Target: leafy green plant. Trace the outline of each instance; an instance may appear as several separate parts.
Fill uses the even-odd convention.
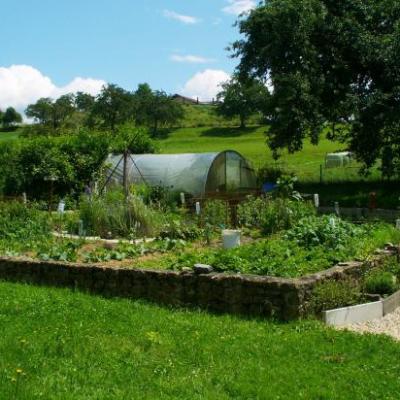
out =
[[[335,249],[344,246],[351,238],[362,235],[364,231],[353,224],[345,221],[333,216],[329,216],[317,217],[313,216],[304,218],[299,221],[298,225],[289,230],[285,235],[285,239],[294,241],[299,245],[308,248],[320,245]]]
[[[349,280],[335,281],[328,281],[318,284],[313,291],[311,300],[309,306],[311,311],[318,314],[326,310],[349,306],[359,303],[360,297],[360,288],[355,281],[348,279]]]
[[[46,261],[50,260],[67,262],[73,262],[77,261],[77,251],[83,242],[77,241],[67,241],[56,241],[52,242],[44,243],[38,251],[37,256],[40,259]]]
[[[202,212],[204,222],[210,226],[217,227],[224,227],[229,225],[229,206],[224,201],[220,200],[210,200],[205,202]]]
[[[395,292],[398,286],[396,277],[390,272],[386,271],[382,271],[381,268],[373,271],[366,277],[364,282],[365,288],[364,290],[368,293],[372,294],[389,295]]]
[[[187,223],[175,217],[173,217],[166,223],[160,232],[158,237],[161,239],[172,239],[193,240],[197,239],[203,235],[203,230],[198,227],[192,223]]]
[[[247,200],[238,206],[238,216],[239,224],[244,227],[261,229],[265,234],[269,234],[281,231],[289,228],[298,223],[298,221],[307,216],[315,215],[315,209],[310,203],[279,198],[274,199],[270,197],[256,197],[250,196]]]

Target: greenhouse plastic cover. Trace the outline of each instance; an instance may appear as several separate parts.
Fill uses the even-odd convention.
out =
[[[338,167],[346,166],[347,165],[351,163],[352,159],[352,153],[350,152],[340,152],[336,153],[329,153],[327,154],[325,163],[327,168]]]
[[[212,185],[211,180],[220,182],[222,179],[227,180],[227,171],[231,168],[232,186],[240,187],[245,180],[244,186],[254,188],[255,182],[255,178],[245,159],[239,154],[233,151],[227,151],[219,153],[198,153],[165,155],[155,154],[133,155],[128,156],[127,166],[128,176],[128,183],[133,184],[145,183],[151,186],[161,186],[169,188],[172,190],[181,191],[195,195],[199,195],[203,194],[208,190],[217,188],[218,184]],[[114,172],[110,181],[117,183],[122,183],[123,177],[123,157],[120,153],[119,155],[110,155],[107,160],[110,170]],[[240,176],[238,183],[233,181]]]

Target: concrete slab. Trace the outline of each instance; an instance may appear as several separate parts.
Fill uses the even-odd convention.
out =
[[[383,307],[383,314],[384,316],[395,311],[399,306],[400,308],[400,291],[397,291],[397,292],[387,298],[383,300],[382,299]]]
[[[329,325],[336,326],[344,326],[357,323],[361,323],[383,317],[383,305],[382,301],[378,301],[349,307],[326,311],[323,314],[324,321]]]

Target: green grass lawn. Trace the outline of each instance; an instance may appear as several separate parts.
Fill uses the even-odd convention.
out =
[[[10,132],[0,131],[0,143],[5,141],[14,140],[18,139],[19,134],[18,130],[16,131]]]
[[[400,391],[400,345],[385,337],[361,336],[346,332],[336,332],[314,321],[282,324],[261,320],[247,320],[229,316],[218,316],[196,311],[173,310],[143,303],[119,299],[104,299],[62,289],[41,288],[18,284],[0,283],[0,398],[25,400],[44,399],[82,400],[145,399],[397,399]]]
[[[173,130],[162,139],[157,140],[159,150],[163,153],[211,152],[231,149],[238,151],[251,161],[256,168],[267,164],[275,164],[271,152],[266,143],[265,133],[267,128],[263,127],[251,127],[243,130],[230,127],[208,128],[182,128]],[[317,147],[306,141],[303,150],[294,154],[288,154],[285,150],[277,163],[290,171],[294,171],[302,182],[320,182],[320,164],[324,165],[326,153],[345,149],[343,144],[333,142],[323,138]],[[360,180],[357,164],[353,164],[351,168],[337,168],[323,171],[323,178],[325,182],[338,181],[349,181]],[[378,174],[375,169],[369,180],[377,178]]]

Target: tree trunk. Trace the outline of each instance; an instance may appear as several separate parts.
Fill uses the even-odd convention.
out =
[[[245,119],[246,119],[244,115],[240,115],[240,128],[242,129],[246,128],[246,124],[245,121],[246,123]]]

